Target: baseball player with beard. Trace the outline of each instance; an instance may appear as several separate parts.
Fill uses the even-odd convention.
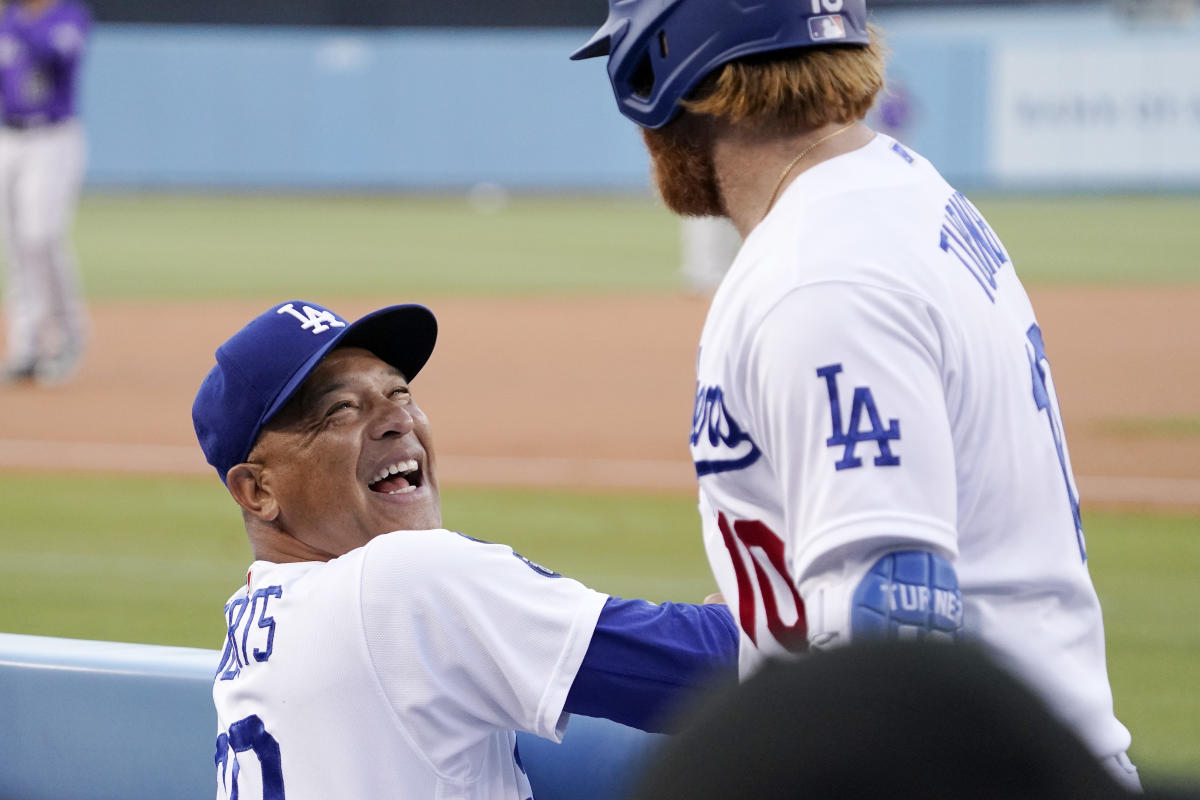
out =
[[[978,210],[915,151],[861,123],[885,79],[879,31],[868,27],[864,0],[783,0],[758,4],[731,0],[611,0],[608,21],[572,58],[604,57],[620,111],[642,127],[663,201],[678,214],[728,216],[745,242],[714,297],[700,340],[691,448],[699,483],[704,542],[716,579],[740,624],[742,674],[768,658],[880,636],[931,638],[971,637],[989,647],[1042,694],[1119,778],[1136,787],[1137,775],[1126,754],[1131,735],[1113,714],[1100,606],[1090,578],[1079,504],[1042,330],[1006,250]]]
[[[219,725],[213,756],[218,798],[278,800],[373,798],[528,800],[533,795],[517,751],[515,730],[560,740],[571,713],[603,717],[646,730],[662,730],[679,704],[710,682],[735,681],[739,636],[728,607],[623,600],[605,595],[518,556],[507,546],[477,540],[442,528],[437,468],[429,421],[415,400],[410,383],[433,351],[437,325],[429,309],[412,304],[384,308],[351,323],[316,303],[292,301],[268,308],[221,346],[192,406],[200,446],[240,508],[255,559],[225,607],[225,644],[212,689]]]
[[[86,164],[84,133],[75,113],[78,71],[92,19],[86,7],[75,0],[18,0],[0,12],[0,102],[3,114],[0,129],[0,209],[7,241],[8,274],[6,283],[7,355],[0,379],[56,382],[69,378],[78,365],[87,337],[87,319],[79,287],[78,272],[68,235]]]

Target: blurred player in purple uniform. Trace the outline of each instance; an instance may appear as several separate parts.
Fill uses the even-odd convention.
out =
[[[0,130],[0,207],[6,239],[8,271],[6,280],[7,354],[0,381],[35,380],[49,384],[70,378],[77,366],[87,339],[86,314],[80,293],[77,266],[67,237],[83,177],[86,152],[83,130],[76,116],[77,73],[91,24],[90,11],[76,0],[21,0],[5,7],[0,18],[0,103],[3,115]]]

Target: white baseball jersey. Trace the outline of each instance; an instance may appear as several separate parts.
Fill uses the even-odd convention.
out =
[[[889,550],[925,548],[953,561],[963,596],[963,631],[993,647],[1081,733],[1100,757],[1124,753],[1131,737],[1113,714],[1100,607],[1088,573],[1076,492],[1041,330],[1008,254],[978,211],[924,160],[885,135],[877,135],[868,145],[802,172],[750,235],[714,298],[701,338],[692,443],[707,552],[718,583],[742,629],[742,674],[766,657],[849,639],[851,595],[869,566]]]
[[[607,596],[528,562],[503,545],[479,542],[445,530],[391,532],[331,562],[253,563],[245,586],[234,594],[226,607],[228,637],[213,687],[219,727],[215,755],[217,798],[253,799],[410,798],[417,800],[526,800],[533,795],[516,752],[516,729],[560,741],[568,718],[563,706]]]

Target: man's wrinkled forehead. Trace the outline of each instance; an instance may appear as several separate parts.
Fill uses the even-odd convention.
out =
[[[406,381],[405,377],[398,368],[384,361],[369,350],[352,346],[345,346],[332,349],[313,370],[283,407],[265,423],[264,429],[270,428],[274,429],[285,428],[316,415],[321,411],[322,401],[336,392],[353,387],[356,381],[367,380],[372,372]],[[356,355],[367,356],[372,362],[365,370],[362,361],[350,359]]]

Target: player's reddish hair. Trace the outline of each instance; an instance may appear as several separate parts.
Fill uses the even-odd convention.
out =
[[[788,133],[817,128],[830,123],[848,123],[864,117],[884,84],[886,50],[882,42],[882,32],[873,25],[868,27],[871,38],[870,45],[803,49],[743,58],[727,63],[708,76],[693,95],[680,103],[690,112],[719,117],[733,123],[747,123],[771,130]]]

